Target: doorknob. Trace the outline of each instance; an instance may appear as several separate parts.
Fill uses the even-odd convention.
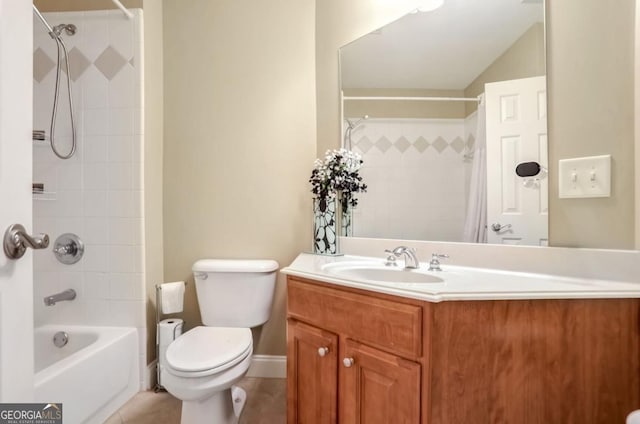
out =
[[[322,357],[324,357],[328,352],[329,354],[329,348],[327,347],[320,347],[318,350],[318,355]]]
[[[512,224],[502,225],[499,223],[495,223],[491,225],[491,229],[495,232],[498,233],[505,230],[510,229],[512,226]]]
[[[343,363],[344,367],[349,368],[353,366],[355,362],[353,358],[349,357],[343,359]]]
[[[48,247],[49,243],[49,236],[46,234],[41,234],[34,236],[30,236],[22,225],[18,224],[13,224],[7,228],[4,236],[3,245],[4,251],[7,257],[11,259],[19,259],[24,255],[28,247],[35,249],[43,249]]]

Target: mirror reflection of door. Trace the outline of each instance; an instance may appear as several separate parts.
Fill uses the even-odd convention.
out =
[[[353,235],[357,237],[394,238],[442,241],[466,241],[498,243],[545,244],[546,235],[532,242],[528,239],[514,240],[487,239],[495,233],[487,226],[500,221],[489,222],[485,213],[482,227],[485,232],[470,239],[465,237],[465,226],[469,213],[474,178],[472,174],[478,134],[477,99],[485,91],[485,84],[541,76],[545,75],[544,29],[544,2],[522,2],[518,0],[446,0],[442,7],[431,12],[410,14],[341,48],[340,55],[343,122],[343,145],[349,139],[353,150],[363,155],[364,162],[362,173],[369,191],[359,195],[359,205],[353,212]]]
[[[489,243],[506,244],[548,245],[548,181],[544,170],[547,166],[546,80],[544,76],[522,79],[492,83],[485,85],[486,112],[487,166],[487,237]],[[515,170],[519,163],[536,162],[542,167],[538,174],[525,177],[517,176]]]

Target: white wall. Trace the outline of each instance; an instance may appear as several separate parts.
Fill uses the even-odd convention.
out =
[[[63,265],[57,261],[51,249],[36,252],[34,260],[34,304],[35,324],[66,324],[132,326],[140,328],[141,347],[146,339],[144,291],[143,185],[142,72],[142,11],[134,8],[135,18],[128,21],[120,11],[62,12],[44,14],[50,24],[73,23],[79,28],[74,36],[63,35],[72,63],[71,71],[78,145],[76,154],[70,160],[62,160],[54,156],[47,142],[34,142],[34,161],[33,182],[45,184],[45,194],[33,194],[34,231],[49,233],[52,244],[60,234],[70,232],[77,234],[85,243],[86,251],[81,261],[73,265]],[[45,129],[48,135],[55,80],[56,45],[34,16],[34,129]],[[70,144],[70,129],[66,85],[62,85],[56,133],[58,150],[68,152]],[[77,293],[76,300],[45,307],[42,298],[72,287]]]

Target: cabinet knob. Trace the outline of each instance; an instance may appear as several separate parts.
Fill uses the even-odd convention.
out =
[[[329,351],[329,348],[327,347],[320,347],[318,350],[318,354],[320,357],[324,357]]]
[[[345,358],[344,357],[343,362],[344,367],[349,368],[354,365],[354,361],[355,362],[353,358]]]

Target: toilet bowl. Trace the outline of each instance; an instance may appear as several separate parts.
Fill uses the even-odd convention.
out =
[[[206,327],[201,326],[191,330],[174,341],[167,350],[163,378],[165,386],[170,393],[183,401],[182,423],[234,423],[238,420],[246,395],[239,387],[232,392],[233,385],[245,375],[250,365],[252,350],[252,336],[249,328]]]
[[[160,369],[163,384],[167,391],[183,402],[181,424],[237,424],[247,397],[245,391],[234,385],[243,378],[250,366],[253,347],[251,328],[263,324],[269,318],[275,285],[277,262],[268,260],[208,260],[197,261],[192,268],[196,284],[196,288],[203,324],[185,333],[170,344],[165,353],[164,364]]]

